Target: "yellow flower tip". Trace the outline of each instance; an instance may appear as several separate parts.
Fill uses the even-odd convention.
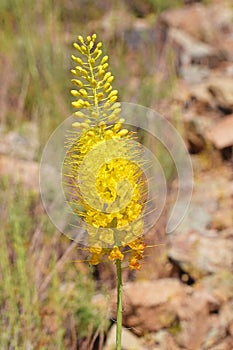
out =
[[[83,96],[81,97],[87,98],[88,96],[88,94],[86,90],[82,88],[82,89],[79,90],[79,93]]]
[[[71,73],[74,75],[77,75],[77,73],[75,69],[71,69]]]
[[[72,79],[71,81],[73,84],[78,86],[81,87],[83,86],[83,84],[80,80],[76,79]]]
[[[108,60],[108,56],[106,55],[102,58],[101,63],[101,65],[105,64]]]
[[[97,37],[98,36],[94,33],[92,36],[92,40],[95,41]]]
[[[126,136],[127,135],[129,131],[127,129],[123,129],[121,130],[116,134],[119,136]]]
[[[74,61],[82,66],[83,66],[83,62],[80,58],[75,56],[76,55],[71,55],[72,60]]]
[[[101,92],[97,94],[97,97],[98,101],[102,100],[104,96],[105,95]]]
[[[72,127],[76,128],[80,128],[80,123],[78,122],[74,122],[73,124],[72,122]]]
[[[95,135],[95,133],[94,132],[90,130],[90,131],[87,132],[87,135],[91,137],[94,137]]]
[[[94,265],[98,265],[100,263],[101,255],[96,253],[93,253],[90,258],[89,261],[90,264]]]
[[[117,96],[112,96],[109,100],[110,103],[112,103],[116,102],[117,98]]]
[[[120,129],[122,126],[123,125],[119,122],[115,124],[113,128],[113,129],[116,133],[119,129],[120,131]]]
[[[78,39],[82,44],[84,44],[84,40],[82,36],[80,35],[79,34]]]
[[[91,36],[87,36],[86,40],[87,38],[87,42],[90,42],[91,40]]]
[[[101,254],[103,249],[102,248],[98,246],[99,247],[93,247],[89,248],[89,250],[91,253],[100,254]]]
[[[91,82],[91,86],[94,88],[98,87],[97,86],[97,81],[94,79],[92,79]]]
[[[111,76],[111,72],[107,72],[104,77],[103,79],[104,81],[110,78]]]
[[[114,76],[109,76],[111,77],[107,78],[107,82],[110,83],[112,83],[113,79],[114,81]],[[112,87],[111,88],[112,90]]]
[[[74,48],[81,52],[81,48],[80,45],[75,42],[74,41],[73,46]]]
[[[87,50],[86,46],[82,45],[80,51],[81,49],[81,53],[85,55],[86,55],[87,51]]]
[[[98,125],[99,127],[104,129],[106,127],[106,123],[103,121],[101,121]]]
[[[106,130],[105,134],[107,138],[110,137],[108,138],[112,138],[114,134],[112,130]]]
[[[74,108],[83,108],[84,104],[84,101],[80,99],[78,101],[74,101],[71,103]]]
[[[122,261],[124,257],[124,256],[120,250],[118,246],[114,246],[114,247],[111,251],[108,257],[109,260],[113,261],[117,260],[121,260]]]
[[[80,111],[78,111],[74,113],[74,116],[80,118],[84,118],[85,116],[85,114]]]
[[[90,127],[88,123],[83,122],[83,123],[80,124],[81,128],[85,129],[89,129]]]
[[[117,95],[118,94],[118,90],[113,90],[113,92],[112,90],[108,96],[108,98],[110,98]]]
[[[79,96],[79,92],[76,90],[70,90],[71,95],[76,96],[74,97]]]

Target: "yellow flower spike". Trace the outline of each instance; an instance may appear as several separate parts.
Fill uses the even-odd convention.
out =
[[[103,52],[99,49],[102,45],[97,42],[94,52],[91,48],[96,39],[95,35],[85,39],[83,46],[74,45],[80,53],[80,57],[72,57],[78,64],[72,73],[80,79],[72,79],[72,83],[76,86],[78,90],[71,90],[71,94],[76,97],[82,96],[71,104],[74,108],[83,110],[74,112],[75,117],[81,118],[81,122],[73,124],[74,128],[82,129],[78,138],[74,132],[70,138],[68,146],[69,150],[64,164],[68,169],[67,174],[73,178],[75,191],[74,196],[74,208],[79,204],[82,208],[81,212],[76,210],[77,214],[81,216],[85,222],[91,225],[87,229],[88,235],[88,242],[93,245],[99,242],[100,244],[114,246],[108,251],[109,259],[113,261],[124,259],[124,256],[117,245],[128,243],[134,237],[142,234],[143,228],[136,228],[136,223],[131,227],[131,231],[124,231],[116,243],[116,237],[108,231],[111,227],[119,229],[126,227],[132,222],[140,218],[143,206],[139,203],[143,187],[140,173],[130,160],[121,159],[119,152],[120,159],[111,161],[103,168],[95,180],[88,180],[97,157],[90,161],[90,170],[85,171],[83,180],[77,181],[83,160],[88,158],[89,153],[102,142],[117,139],[130,139],[131,135],[127,129],[121,129],[125,119],[120,118],[121,104],[117,101],[118,91],[113,89],[111,83],[115,77],[108,70],[108,55],[96,60]],[[94,204],[102,200],[102,207],[90,207],[81,195],[79,185],[87,181],[88,193]],[[142,249],[134,250],[130,248],[134,257],[139,259],[142,254]],[[95,264],[99,259],[96,254],[92,260]],[[98,233],[98,228],[106,228],[106,235],[104,234],[105,230]],[[130,154],[131,150],[127,148],[123,154]],[[90,232],[91,227],[96,230],[94,235]],[[106,157],[104,152],[103,156],[98,154],[99,159]],[[101,212],[105,204],[107,211]],[[133,190],[129,193],[129,183]],[[99,199],[95,197],[95,191],[97,191]],[[136,158],[133,152],[131,157]],[[82,51],[85,45],[85,52]],[[120,151],[116,147],[116,152]],[[72,199],[68,202],[72,204]]]
[[[118,101],[118,91],[112,87],[114,77],[108,69],[108,56],[102,53],[102,43],[97,41],[97,35],[93,34],[86,37],[78,36],[78,43],[72,44],[77,51],[71,58],[77,66],[70,71],[74,76],[72,80],[74,87],[70,92],[77,100],[72,102],[72,106],[76,109],[73,114],[79,120],[71,125],[75,128],[68,134],[66,145],[67,151],[64,163],[67,189],[67,200],[77,218],[78,223],[83,231],[81,236],[86,235],[87,250],[90,254],[89,259],[90,264],[95,265],[99,264],[105,256],[116,265],[118,302],[117,311],[117,342],[116,349],[120,350],[120,342],[122,307],[122,280],[121,273],[123,260],[128,261],[130,269],[139,270],[140,266],[139,260],[143,258],[146,246],[142,239],[144,227],[143,210],[148,190],[143,171],[141,148],[135,146],[133,133],[123,126],[125,120],[121,116],[121,105]],[[122,250],[125,246],[126,255]]]

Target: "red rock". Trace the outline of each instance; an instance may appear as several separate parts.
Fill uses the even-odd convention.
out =
[[[232,25],[232,15],[231,10],[229,6],[224,6],[221,0],[220,4],[206,7],[202,4],[195,4],[181,8],[177,9],[173,9],[169,10],[162,14],[161,19],[167,26],[183,30],[190,35],[206,42],[216,42],[216,37],[218,37],[221,32],[231,27]]]
[[[185,296],[189,288],[178,281],[178,280],[170,278],[160,279],[161,280],[129,283],[124,286],[124,294],[123,307],[124,311],[123,316],[123,324],[127,327],[133,327],[134,333],[141,335],[145,332],[153,332],[169,326],[173,323],[176,317],[176,313],[175,308],[171,305],[171,300],[177,299],[182,300]],[[114,318],[116,310],[113,310]],[[115,301],[115,296],[113,300]]]
[[[219,122],[213,127],[211,129],[208,134],[209,138],[215,146],[216,148],[221,149],[228,147],[233,145],[233,115],[232,115],[225,118]]]
[[[218,65],[222,58],[220,51],[210,45],[200,41],[194,38],[188,34],[184,31],[172,27],[169,31],[169,40],[171,45],[175,52],[177,57],[177,61],[183,66],[195,63],[198,64],[202,64],[208,66],[212,68]]]
[[[233,110],[233,81],[232,77],[222,76],[213,76],[208,82],[207,86],[208,90],[212,95],[216,106],[222,108],[222,109]]]
[[[215,234],[210,233],[205,236],[197,232],[188,232],[187,234],[179,235],[173,238],[171,248],[169,252],[169,256],[176,261],[178,261],[182,268],[186,271],[195,279],[203,275],[210,273],[214,273],[226,270],[232,270],[233,266],[233,257],[232,253],[233,249],[233,243],[231,239],[224,239],[220,238]]]

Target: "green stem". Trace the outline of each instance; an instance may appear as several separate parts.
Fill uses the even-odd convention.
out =
[[[117,273],[117,321],[116,340],[116,350],[121,350],[121,346],[122,326],[122,271],[121,260],[117,259],[116,261]]]

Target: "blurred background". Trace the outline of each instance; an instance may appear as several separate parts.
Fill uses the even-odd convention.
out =
[[[140,104],[155,110],[172,122],[184,139],[192,158],[195,184],[192,202],[186,219],[172,235],[165,237],[165,227],[170,207],[174,202],[178,186],[173,162],[163,149],[156,150],[167,177],[169,193],[166,207],[157,225],[145,238],[149,246],[163,242],[163,246],[148,248],[141,271],[134,273],[124,270],[124,323],[126,327],[123,338],[123,349],[168,350],[190,349],[233,350],[233,185],[232,160],[233,132],[233,3],[229,0],[186,1],[182,0],[127,0],[123,1],[83,0],[43,0],[32,3],[28,0],[0,0],[0,206],[0,350],[60,349],[81,350],[114,350],[115,312],[115,299],[111,295],[115,288],[114,267],[106,262],[90,269],[83,250],[58,232],[48,218],[41,204],[38,180],[39,164],[42,151],[49,136],[58,125],[71,114],[70,79],[72,44],[80,34],[84,36],[95,32],[104,44],[104,49],[110,58],[110,68],[115,76],[114,87],[119,90],[120,100]]]

